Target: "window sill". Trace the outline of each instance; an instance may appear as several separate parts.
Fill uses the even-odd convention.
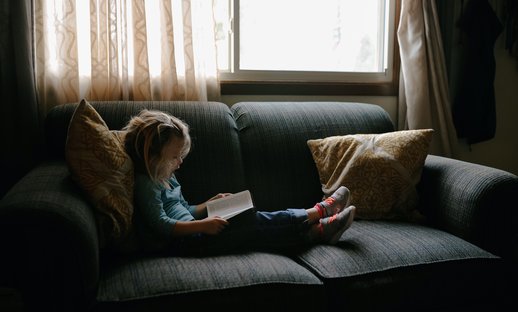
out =
[[[222,95],[366,95],[389,96],[393,96],[398,94],[398,78],[394,77],[393,82],[373,83],[341,83],[319,82],[275,81],[235,81],[225,80],[220,82],[221,92]]]

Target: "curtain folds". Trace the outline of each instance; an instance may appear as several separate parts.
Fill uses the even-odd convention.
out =
[[[0,199],[11,188],[13,184],[32,168],[36,164],[41,153],[42,138],[37,106],[32,57],[31,0],[3,0],[0,4],[0,61],[0,138],[3,147],[0,156],[0,171],[2,175],[0,182]]]
[[[212,0],[170,0],[156,1],[134,0],[56,0],[52,1],[35,1],[34,13],[35,27],[35,71],[39,103],[44,115],[53,106],[69,102],[76,102],[83,98],[91,100],[218,100],[220,95],[217,69]]]
[[[451,115],[451,105],[449,96],[447,72],[445,62],[441,34],[439,26],[435,1],[429,0],[402,0],[400,21],[397,33],[400,48],[401,64],[398,125],[398,129],[412,129],[431,128],[435,130],[430,153],[450,157],[456,141],[456,134]]]

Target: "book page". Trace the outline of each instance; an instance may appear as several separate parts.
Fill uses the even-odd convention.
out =
[[[250,192],[248,190],[233,194],[214,200],[207,202],[207,208],[208,216],[218,216],[225,219],[228,219],[242,212],[254,207]]]

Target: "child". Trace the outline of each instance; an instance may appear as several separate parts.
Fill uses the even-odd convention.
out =
[[[127,133],[125,141],[126,150],[134,161],[135,169],[135,217],[138,233],[145,246],[152,249],[167,247],[171,251],[179,253],[204,253],[229,251],[239,247],[294,247],[306,244],[324,243],[335,244],[354,219],[355,207],[348,205],[349,190],[345,187],[339,188],[332,196],[308,209],[289,209],[272,212],[253,211],[249,214],[244,214],[229,220],[218,217],[207,217],[206,202],[196,205],[190,205],[182,195],[181,187],[174,174],[189,152],[191,144],[188,125],[179,119],[160,111],[143,110],[136,116],[132,118],[124,129]],[[211,197],[208,201],[227,196],[228,192]]]

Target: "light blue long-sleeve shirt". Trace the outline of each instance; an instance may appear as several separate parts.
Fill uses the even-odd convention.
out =
[[[182,194],[180,185],[174,176],[170,178],[169,182],[171,189],[165,187],[152,181],[147,175],[143,174],[137,173],[135,177],[135,192],[134,196],[136,208],[136,223],[143,239],[158,239],[166,241],[170,241],[173,228],[177,221],[190,221],[194,220],[195,205],[190,205],[185,199]]]

